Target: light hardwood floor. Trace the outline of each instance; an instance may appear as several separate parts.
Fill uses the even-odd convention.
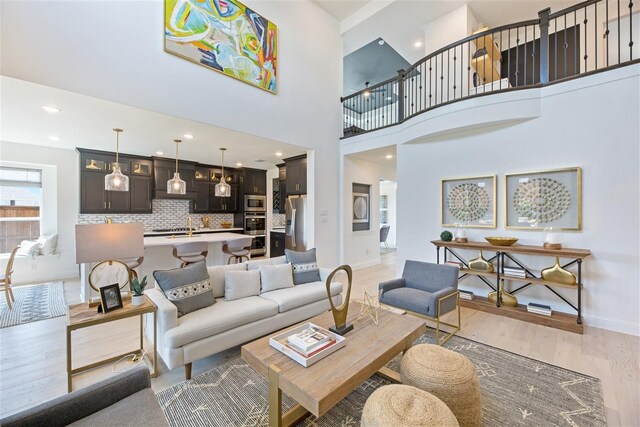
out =
[[[600,378],[602,383],[608,423],[612,426],[640,426],[640,338],[586,326],[584,336],[462,308],[462,328],[459,335],[535,359]],[[10,414],[66,393],[65,316],[43,321],[0,329],[0,417]],[[74,332],[74,364],[85,364],[108,355],[124,352],[136,347],[138,326],[137,319],[127,319],[103,325]],[[395,252],[383,253],[381,264],[354,272],[354,283],[351,299],[361,300],[364,288],[375,294],[379,282],[396,277]],[[228,360],[239,356],[239,348],[235,348],[193,363],[193,376],[198,375]],[[158,391],[183,381],[183,368],[170,371],[160,362],[160,376],[152,381],[153,390]],[[80,388],[112,374],[112,366],[105,366],[74,377],[74,388]],[[65,290],[68,304],[79,302],[79,281],[66,281]]]

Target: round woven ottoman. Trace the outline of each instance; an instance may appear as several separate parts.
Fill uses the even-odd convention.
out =
[[[459,426],[455,416],[445,403],[430,393],[410,386],[393,384],[384,386],[374,391],[367,400],[363,409],[361,420],[361,427],[416,427],[423,426],[440,427]]]
[[[480,426],[481,420],[481,392],[474,364],[463,355],[436,345],[426,344],[419,344],[408,350],[402,358],[401,363],[401,377],[402,383],[419,388],[433,394],[444,402],[454,413],[461,427],[473,427]]]

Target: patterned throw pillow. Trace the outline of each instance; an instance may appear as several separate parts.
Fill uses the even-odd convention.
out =
[[[206,266],[205,260],[192,264],[185,267],[171,270],[164,270],[154,271],[153,275],[157,283],[169,301],[171,301],[177,308],[179,317],[202,308],[213,305],[215,302],[209,277]]]
[[[319,281],[321,281],[318,267],[316,259],[316,249],[314,248],[304,252],[298,252],[287,249],[285,249],[285,255],[288,262],[292,264],[293,274],[293,281],[295,285]]]

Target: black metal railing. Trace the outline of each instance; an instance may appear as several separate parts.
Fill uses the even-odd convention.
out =
[[[640,13],[634,12],[634,0],[589,0],[554,13],[547,8],[539,12],[539,18],[481,31],[432,53],[405,70],[399,70],[397,76],[341,99],[343,107],[343,138],[392,126],[437,107],[473,97],[494,93],[529,88],[563,81],[622,66],[640,62],[640,46],[634,46],[634,40],[640,39]]]

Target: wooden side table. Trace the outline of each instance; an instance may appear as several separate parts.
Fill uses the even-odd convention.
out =
[[[149,298],[145,296],[145,302],[141,305],[135,306],[131,304],[131,300],[124,300],[122,308],[106,313],[98,313],[96,307],[89,307],[87,303],[76,304],[68,306],[66,334],[67,366],[67,372],[68,392],[72,392],[72,376],[76,374],[96,367],[105,364],[114,362],[129,354],[144,352],[144,341],[143,318],[145,314],[153,314],[153,351],[151,357],[148,352],[144,354],[144,359],[152,369],[151,376],[153,377],[157,376],[157,307]],[[131,317],[140,316],[140,348],[80,367],[72,368],[72,331]]]

